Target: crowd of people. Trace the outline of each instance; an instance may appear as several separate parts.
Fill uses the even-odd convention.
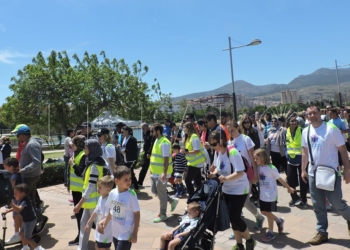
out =
[[[140,209],[137,196],[144,184],[148,170],[151,191],[159,200],[159,215],[153,219],[153,223],[161,223],[167,220],[168,203],[171,213],[175,210],[181,198],[191,197],[202,184],[205,178],[215,178],[222,184],[222,190],[233,233],[228,238],[236,240],[235,250],[246,249],[251,250],[255,248],[256,243],[249,231],[260,232],[267,218],[267,231],[261,241],[268,242],[275,238],[274,223],[276,223],[278,233],[283,233],[285,219],[276,215],[278,202],[278,185],[284,186],[291,197],[289,205],[304,209],[312,205],[317,219],[317,235],[308,242],[313,245],[318,245],[328,240],[327,227],[327,210],[334,208],[346,221],[350,235],[350,208],[342,199],[341,178],[350,183],[350,173],[348,153],[349,145],[349,112],[340,112],[331,106],[322,112],[318,106],[310,105],[307,110],[299,114],[290,111],[284,116],[274,116],[269,113],[263,114],[243,114],[239,121],[232,120],[230,112],[221,112],[219,117],[210,112],[196,122],[194,115],[189,113],[179,126],[168,119],[164,119],[164,125],[157,123],[150,125],[144,122],[141,127],[143,134],[143,153],[141,169],[137,178],[134,169],[139,157],[138,143],[131,128],[122,123],[117,123],[114,132],[102,127],[95,136],[91,132],[91,124],[82,123],[79,131],[67,130],[64,157],[65,164],[64,185],[71,191],[78,232],[76,238],[67,244],[77,245],[79,250],[87,250],[91,227],[95,228],[95,249],[110,249],[113,242],[115,250],[131,249],[132,243],[137,242],[138,229],[140,220]],[[20,161],[16,163],[13,158],[6,159],[2,164],[14,175],[24,177],[22,182],[14,178],[15,199],[11,206],[14,212],[16,235],[19,230],[24,249],[43,249],[30,240],[33,224],[40,220],[36,209],[34,215],[28,212],[31,208],[30,204],[36,204],[36,184],[41,172],[40,144],[30,136],[29,126],[22,125],[15,131],[19,140],[25,143],[21,148]],[[188,204],[187,213],[180,225],[161,236],[160,249],[173,249],[184,240],[189,231],[196,227],[201,210],[196,201]],[[254,227],[250,230],[242,215],[243,206],[257,219]],[[169,183],[175,188],[175,195],[170,195],[166,189]],[[311,204],[307,203],[307,192],[310,192]],[[286,173],[287,179],[281,178],[282,171]]]

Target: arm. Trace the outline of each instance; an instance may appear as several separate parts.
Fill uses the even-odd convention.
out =
[[[226,176],[227,177],[223,176],[219,176],[220,183],[221,182],[223,182],[232,181],[241,177],[244,173],[244,171],[238,171],[240,172],[235,172],[230,175]]]
[[[140,212],[138,211],[139,212],[134,212],[134,228],[132,234],[130,238],[130,242],[132,243],[136,243],[137,241],[137,237],[138,231],[140,220]]]
[[[294,193],[295,191],[296,190],[292,188],[281,178],[276,179],[288,190],[288,193]]]
[[[20,173],[29,173],[34,171],[38,168],[41,168],[41,150],[40,145],[30,144],[32,145],[27,145],[27,149],[29,154],[31,158],[31,163],[26,166],[20,166]]]
[[[97,215],[98,214],[94,211],[87,223],[85,229],[83,230],[87,233],[89,229],[91,223],[96,219]]]
[[[343,160],[344,172],[344,179],[347,185],[348,184],[350,183],[350,173],[349,158],[347,150],[345,145],[341,145],[343,146],[338,147],[339,153],[340,151],[342,162]]]
[[[18,213],[22,211],[24,208],[24,206],[19,205],[15,205],[12,201],[10,204],[11,208],[12,206],[12,211],[18,212]]]
[[[250,160],[251,160],[254,173],[254,179],[255,183],[254,184],[258,182],[259,178],[258,180],[258,168],[256,163],[254,159],[254,148],[250,148],[252,149],[248,149],[250,150],[248,151]]]
[[[308,164],[308,149],[307,147],[303,147],[302,152],[302,178],[305,183],[307,183],[308,175],[306,171],[306,168]]]
[[[107,226],[111,219],[111,213],[108,213],[108,214],[105,219],[101,220],[98,225],[98,228],[97,229],[99,233],[103,234],[104,232],[104,228]]]

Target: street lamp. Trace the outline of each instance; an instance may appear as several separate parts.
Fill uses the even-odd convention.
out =
[[[236,122],[238,119],[237,115],[236,100],[235,90],[234,83],[233,65],[232,62],[232,49],[235,49],[243,47],[252,46],[261,44],[261,40],[257,39],[255,39],[248,44],[243,45],[235,47],[231,47],[231,39],[232,38],[228,37],[229,44],[229,48],[227,49],[222,50],[224,51],[229,50],[230,52],[230,57],[231,73],[231,77],[233,92],[232,96],[233,102],[233,106],[234,118]]]

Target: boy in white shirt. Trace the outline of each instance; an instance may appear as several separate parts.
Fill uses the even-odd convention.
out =
[[[98,180],[97,185],[98,186],[97,190],[100,195],[97,205],[88,222],[84,230],[88,234],[90,227],[91,223],[97,219],[96,223],[98,223],[107,216],[104,214],[110,210],[105,206],[110,192],[114,185],[114,181],[111,176],[107,175]],[[95,250],[109,250],[111,246],[112,240],[112,231],[110,223],[106,229],[105,228],[105,233],[99,233],[97,229],[95,232]]]
[[[134,190],[130,190],[131,180],[131,173],[130,169],[124,166],[119,166],[114,172],[114,179],[116,186],[109,194],[108,200],[105,205],[106,209],[106,218],[99,222],[98,227],[98,231],[104,234],[104,230],[108,230],[109,221],[111,221],[113,241],[116,250],[130,250],[133,243],[137,243],[137,237],[140,220],[140,209],[137,196]]]
[[[268,230],[266,234],[261,241],[268,242],[276,238],[273,232],[273,222],[275,221],[278,227],[278,232],[281,234],[284,228],[284,217],[277,218],[272,212],[277,212],[277,207],[278,193],[276,179],[287,189],[289,193],[294,193],[295,189],[292,188],[281,178],[279,173],[275,166],[270,163],[270,157],[265,149],[260,148],[254,151],[254,159],[258,166],[259,179],[260,195],[260,209],[261,213],[267,217],[268,221]]]

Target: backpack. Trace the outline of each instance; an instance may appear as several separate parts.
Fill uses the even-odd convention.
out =
[[[252,167],[244,156],[241,155],[242,160],[245,167],[244,173],[245,172],[247,176],[247,177],[250,182],[253,182],[254,178],[254,172]],[[227,156],[229,159],[229,150],[233,148],[234,147],[228,147],[227,150]],[[233,173],[233,166],[230,160],[231,169],[231,173]],[[218,152],[216,152],[216,153],[218,157]]]
[[[116,160],[115,162],[116,166],[120,166],[125,164],[124,160],[124,156],[121,152],[117,147],[115,147],[116,155]]]
[[[11,173],[5,170],[0,170],[0,207],[2,207],[10,204],[14,196],[12,185],[10,180],[11,174]]]

